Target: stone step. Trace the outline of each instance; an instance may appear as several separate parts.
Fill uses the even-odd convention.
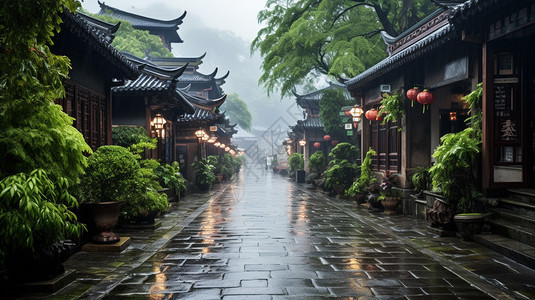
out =
[[[495,234],[479,234],[474,236],[474,241],[475,241],[507,257],[531,268],[535,269],[535,247],[526,244],[503,236]]]
[[[515,214],[521,215],[524,216],[530,216],[530,217],[535,219],[535,204],[529,203],[523,202],[525,201],[520,201],[509,199],[499,199],[500,207],[506,209],[510,210]]]
[[[524,203],[526,204],[535,205],[535,189],[509,189],[508,191],[511,200]]]
[[[515,221],[508,221],[504,219],[490,219],[489,222],[492,229],[492,233],[501,235],[508,238],[533,246],[535,246],[535,228],[532,228],[517,224]]]
[[[492,213],[491,220],[499,219],[514,223],[515,224],[530,228],[535,228],[535,214],[530,214],[526,212],[523,212],[517,209],[510,209],[502,207],[498,208],[492,208],[488,210]]]

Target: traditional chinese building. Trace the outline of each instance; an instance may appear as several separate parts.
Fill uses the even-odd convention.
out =
[[[140,30],[146,30],[151,34],[160,37],[164,46],[171,51],[171,43],[182,43],[183,41],[176,31],[180,28],[177,26],[181,25],[186,14],[186,11],[180,16],[172,20],[160,20],[142,16],[124,11],[107,5],[103,2],[98,1],[100,8],[99,15],[107,15],[122,20],[124,20],[132,24],[133,28]]]
[[[365,110],[379,107],[382,97],[382,88],[387,87],[393,92],[404,94],[413,87],[425,88],[434,94],[435,100],[423,114],[423,105],[407,100],[405,105],[406,117],[398,122],[383,125],[379,122],[364,122],[362,148],[373,147],[379,154],[373,164],[377,171],[392,171],[400,173],[406,186],[412,169],[419,167],[428,167],[432,164],[431,155],[445,133],[460,131],[466,127],[467,105],[461,98],[475,88],[478,82],[483,82],[483,161],[480,181],[484,190],[490,192],[504,188],[523,187],[534,187],[533,146],[533,77],[532,73],[533,60],[529,54],[533,49],[533,36],[530,32],[535,12],[530,1],[492,1],[481,3],[477,1],[467,1],[462,4],[449,2],[397,38],[383,34],[389,54],[387,58],[359,75],[349,80],[346,84],[352,95],[362,100]]]
[[[186,115],[194,114],[197,109],[211,111],[222,105],[225,99],[224,95],[216,99],[206,99],[190,94],[186,88],[180,88],[179,83],[188,65],[173,69],[164,69],[145,60],[129,54],[125,54],[131,62],[140,69],[141,75],[135,80],[127,81],[125,85],[113,88],[113,124],[119,126],[141,126],[146,128],[148,135],[159,139],[159,147],[156,152],[151,155],[155,158],[159,158],[165,162],[175,161],[178,157],[175,146],[176,132],[181,129],[176,124]],[[163,122],[162,126],[157,125]]]
[[[480,163],[476,178],[478,184],[486,197],[501,197],[488,203],[487,208],[495,214],[488,220],[493,233],[489,235],[479,235],[475,240],[532,267],[535,266],[533,235],[535,228],[530,221],[534,214],[535,158],[535,60],[533,53],[535,46],[535,2],[526,0],[491,0],[487,1],[469,0],[465,1],[435,1],[441,8],[396,38],[383,35],[389,54],[387,58],[347,82],[346,86],[353,96],[362,101],[365,110],[381,106],[382,92],[397,92],[404,96],[405,118],[396,122],[383,125],[376,121],[363,122],[362,142],[363,148],[372,147],[380,154],[374,161],[374,169],[383,173],[389,171],[399,172],[402,186],[409,187],[411,171],[418,167],[430,167],[433,163],[431,155],[445,133],[462,131],[466,125],[467,105],[461,98],[476,88],[478,83],[482,83],[483,132]],[[429,89],[436,99],[425,108],[419,103],[413,103],[403,95],[414,87]]]
[[[69,56],[72,68],[69,74],[69,79],[64,81],[64,85],[66,94],[64,99],[58,100],[58,104],[62,105],[63,109],[67,114],[75,119],[73,126],[81,132],[89,146],[94,150],[102,145],[111,144],[111,136],[112,116],[110,88],[124,83],[126,79],[135,79],[139,75],[136,67],[122,54],[110,45],[118,28],[118,24],[109,24],[80,13],[75,14],[65,10],[62,14],[62,30],[53,38],[54,44],[51,48],[52,53]]]
[[[329,138],[325,141],[326,133],[324,130],[324,126],[319,117],[319,103],[326,90],[335,89],[343,89],[345,86],[333,83],[329,83],[329,86],[303,95],[295,94],[297,105],[303,109],[304,120],[298,120],[296,125],[291,126],[288,135],[291,141],[290,143],[285,143],[286,147],[290,146],[291,152],[301,153],[304,155],[305,165],[305,170],[308,171],[308,158],[316,151],[323,151],[326,156],[337,142]]]

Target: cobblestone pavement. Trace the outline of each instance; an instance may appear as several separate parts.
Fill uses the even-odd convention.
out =
[[[289,181],[287,177],[266,173],[254,177],[245,170],[230,185],[217,185],[210,195],[190,195],[180,203],[180,209],[175,209],[163,218],[164,226],[157,230],[129,233],[134,239],[133,245],[120,254],[110,254],[79,252],[68,261],[66,267],[77,270],[77,281],[47,298],[62,299],[72,298],[93,299],[137,298],[151,299],[354,299],[535,299],[535,272],[473,242],[464,242],[458,237],[441,238],[428,231],[425,222],[412,217],[400,215],[388,216],[356,207],[354,202],[330,197]]]

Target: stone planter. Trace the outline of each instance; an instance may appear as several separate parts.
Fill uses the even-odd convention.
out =
[[[481,214],[459,214],[454,216],[454,220],[456,225],[463,240],[468,241],[472,241],[474,234],[478,234],[482,232],[482,230],[484,223],[484,216]]]
[[[96,243],[109,244],[118,242],[120,239],[119,235],[112,231],[118,223],[119,216],[122,203],[117,201],[112,202],[86,203],[83,205],[90,211],[95,230],[92,236],[92,241]]]
[[[381,200],[381,203],[385,209],[384,214],[387,215],[393,215],[398,213],[397,211],[397,207],[398,207],[401,201],[402,200],[398,197],[385,197],[385,198]]]

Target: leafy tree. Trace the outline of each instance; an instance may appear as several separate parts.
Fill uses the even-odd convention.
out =
[[[339,116],[339,111],[340,113],[342,107],[345,106],[353,105],[354,101],[347,99],[346,95],[342,89],[330,89],[324,91],[319,103],[319,108],[320,110],[319,117],[324,126],[324,131],[340,139],[345,136],[345,130],[342,121]]]
[[[236,122],[242,129],[249,131],[251,130],[252,122],[252,118],[251,114],[248,109],[247,104],[240,98],[238,94],[234,93],[230,93],[232,94],[228,94],[225,103],[221,106],[221,110],[225,111],[225,114],[229,117],[232,122]]]
[[[121,24],[118,30],[115,34],[115,38],[111,44],[120,51],[127,52],[142,58],[146,57],[148,55],[155,57],[173,57],[172,53],[164,46],[160,38],[154,35],[149,34],[149,31],[134,29],[131,23],[127,21],[118,19],[110,16],[91,14],[84,11],[87,14],[109,23],[115,24],[121,21]]]
[[[33,251],[35,247],[51,243],[70,236],[80,234],[83,227],[76,222],[76,218],[67,208],[77,205],[77,201],[69,194],[69,187],[77,183],[79,176],[87,162],[82,152],[92,152],[83,137],[72,125],[73,119],[63,112],[61,106],[54,104],[55,99],[64,97],[64,89],[61,81],[66,78],[70,68],[70,60],[66,57],[52,54],[49,48],[54,34],[60,30],[61,19],[59,14],[64,8],[74,12],[80,3],[74,0],[46,0],[40,1],[21,0],[17,1],[3,1],[0,7],[0,79],[0,152],[2,156],[0,163],[0,251],[0,269],[4,268],[4,264],[11,254],[21,251]],[[17,241],[12,244],[7,238],[8,236]]]
[[[258,21],[267,24],[258,33],[251,46],[251,51],[259,51],[264,59],[262,66],[264,72],[259,80],[270,94],[278,89],[284,97],[296,87],[314,79],[320,74],[328,75],[341,82],[360,73],[373,65],[386,56],[385,47],[378,33],[384,31],[393,36],[398,35],[436,8],[430,0],[299,0],[295,1],[281,0],[268,0],[265,9],[258,14]]]

